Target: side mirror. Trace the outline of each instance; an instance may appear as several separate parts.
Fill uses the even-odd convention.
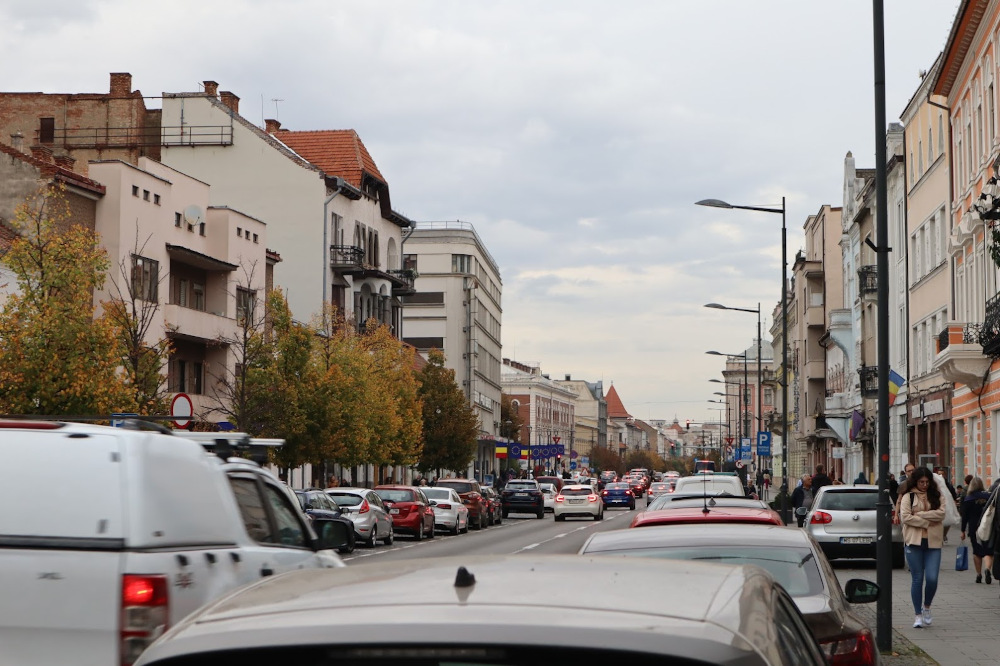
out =
[[[803,506],[804,507],[799,507],[795,509],[795,515],[798,517],[803,517],[807,515],[808,513],[808,508]]]
[[[349,535],[348,530],[352,529],[339,520],[333,520],[320,518],[316,518],[313,523],[313,527],[318,536],[316,547],[317,550],[337,550],[349,546]]]
[[[863,579],[849,579],[845,585],[845,596],[850,603],[870,603],[875,601],[879,598],[880,590],[877,584]]]

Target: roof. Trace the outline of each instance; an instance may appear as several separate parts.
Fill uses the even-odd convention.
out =
[[[702,544],[711,545],[718,543],[726,544],[790,546],[800,545],[809,547],[809,536],[805,531],[795,527],[735,524],[700,524],[696,525],[676,525],[652,526],[639,530],[617,530],[594,533],[581,548],[580,553],[595,553],[604,551],[629,550],[658,547],[668,544],[675,544],[687,546]]]
[[[653,525],[674,524],[694,524],[703,525],[707,523],[731,523],[776,524],[781,520],[779,515],[772,509],[727,506],[721,507],[709,508],[707,512],[701,507],[678,507],[667,509],[642,512],[633,519],[631,527],[648,527]]]
[[[89,190],[100,195],[104,195],[106,191],[105,186],[70,169],[51,162],[40,159],[16,149],[11,146],[0,143],[0,152],[38,168],[42,177],[52,177],[67,184]]]
[[[931,92],[937,95],[949,96],[972,46],[974,40],[989,4],[989,0],[961,0],[944,49],[942,66],[938,71]]]
[[[631,416],[627,411],[618,395],[615,387],[613,383],[605,397],[607,405],[607,414],[608,418],[630,418]]]
[[[321,169],[329,175],[339,176],[359,190],[362,186],[363,177],[366,173],[387,185],[386,180],[381,174],[373,159],[361,140],[355,130],[337,130],[293,131],[280,129],[273,135],[305,159]]]
[[[361,646],[453,645],[458,635],[462,644],[547,647],[594,645],[610,650],[675,656],[700,656],[705,662],[725,664],[761,664],[766,660],[752,653],[769,649],[762,643],[776,638],[769,631],[747,633],[745,623],[755,616],[770,627],[773,578],[757,567],[646,559],[623,560],[616,558],[540,555],[470,556],[378,562],[345,568],[298,570],[264,579],[199,610],[171,629],[170,635],[143,654],[143,663],[157,663],[170,657],[206,649],[227,650],[271,646],[340,645]],[[589,580],[587,600],[581,605],[579,589],[566,581]],[[658,593],[635,595],[635,589],[650,590],[652,585]],[[531,590],[531,594],[512,594],[512,590]]]

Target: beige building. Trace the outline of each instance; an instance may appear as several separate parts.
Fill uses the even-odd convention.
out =
[[[539,466],[552,469],[557,465],[556,457],[551,452],[552,445],[562,445],[568,452],[574,436],[576,420],[575,411],[577,394],[541,372],[538,365],[529,365],[505,358],[503,362],[502,373],[503,392],[510,396],[522,424],[518,439],[522,446],[529,443],[532,451],[527,463],[533,468]]]
[[[597,447],[603,448],[607,446],[607,414],[608,406],[604,396],[602,381],[592,382],[571,379],[571,375],[566,375],[564,380],[557,380],[560,385],[576,393],[575,408],[575,424],[574,433],[571,440],[578,457],[570,459],[577,460],[583,467],[589,467],[590,452]]]

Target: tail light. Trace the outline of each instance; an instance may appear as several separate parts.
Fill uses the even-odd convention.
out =
[[[370,511],[370,506],[366,499],[362,501],[362,502],[359,508],[359,514],[364,514]]]
[[[832,522],[832,515],[828,513],[821,511],[815,511],[812,516],[810,520],[810,524],[828,524]]]
[[[555,501],[558,502],[563,502],[565,499],[563,495],[560,494],[555,497]]]
[[[877,664],[876,649],[871,632],[866,629],[853,636],[842,637],[821,643],[820,645],[831,666],[869,666]]]
[[[122,577],[121,617],[120,622],[120,663],[124,666],[132,665],[147,646],[166,630],[169,618],[168,611],[168,587],[166,575],[131,575],[127,574]]]
[[[447,503],[438,503],[436,506],[441,509],[446,510],[450,510],[453,508],[451,504]]]
[[[595,502],[598,500],[598,496],[595,494],[592,494],[588,495],[588,501],[591,502]]]
[[[629,496],[633,496],[633,494],[631,490],[626,490],[625,493]]]
[[[603,496],[607,496],[609,494],[607,490],[605,490],[601,492]]]

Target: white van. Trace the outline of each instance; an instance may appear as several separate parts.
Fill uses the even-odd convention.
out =
[[[703,472],[690,476],[681,477],[677,481],[674,492],[684,494],[697,494],[716,495],[720,493],[727,493],[737,496],[745,496],[746,492],[739,477],[730,475],[719,475]]]
[[[202,605],[243,584],[293,569],[345,566],[332,549],[340,545],[337,528],[316,524],[324,538],[317,538],[288,488],[257,464],[234,457],[224,461],[187,437],[174,435],[166,428],[154,431],[43,421],[0,421],[0,598],[0,665],[25,664],[100,666],[131,664],[159,634]],[[246,442],[246,435],[214,432],[211,437]]]

